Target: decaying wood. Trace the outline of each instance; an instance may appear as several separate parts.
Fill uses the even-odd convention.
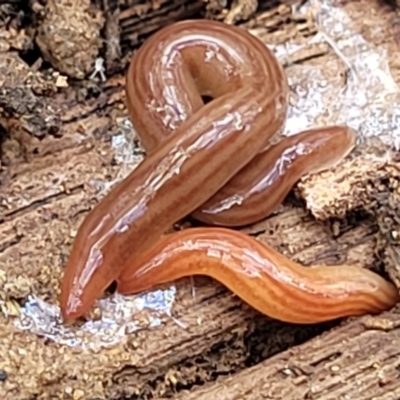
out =
[[[132,50],[142,43],[145,39],[162,26],[183,19],[191,18],[204,8],[205,3],[204,0],[160,0],[152,2],[134,2],[126,1],[127,4],[120,7],[120,12],[118,16],[121,33],[121,46],[124,53],[131,54]]]
[[[236,400],[243,399],[250,400],[269,399],[273,400],[294,399],[322,399],[326,400],[347,399],[367,400],[372,399],[392,400],[400,398],[399,363],[400,352],[399,343],[400,314],[386,313],[377,318],[365,317],[349,322],[322,334],[317,338],[283,352],[253,367],[249,368],[210,387],[183,393],[174,399],[179,400]]]
[[[68,87],[63,79],[33,73],[28,81],[25,75],[16,75],[13,81],[0,77],[0,123],[10,132],[3,144],[0,195],[0,390],[3,399],[59,398],[71,399],[149,399],[157,397],[184,399],[335,399],[400,398],[396,359],[399,355],[399,318],[395,311],[376,318],[368,317],[343,321],[340,325],[320,335],[337,323],[306,327],[279,323],[259,315],[216,282],[206,279],[195,279],[194,297],[191,280],[180,280],[171,318],[164,316],[162,326],[128,335],[114,347],[90,349],[60,345],[51,340],[17,329],[14,324],[21,307],[31,293],[54,305],[58,303],[60,278],[77,228],[87,213],[100,199],[110,185],[133,168],[144,155],[137,145],[126,163],[112,145],[112,139],[126,133],[127,112],[124,106],[123,76],[116,76],[103,84],[85,82],[76,88]],[[399,287],[399,194],[400,164],[397,158],[365,157],[361,151],[356,157],[338,166],[334,171],[306,178],[297,186],[296,195],[306,204],[307,211],[292,197],[270,218],[244,230],[304,265],[349,263],[388,274]],[[115,2],[97,1],[99,7],[108,8],[112,14],[105,29],[111,39],[116,37],[115,20],[120,24],[121,46],[107,47],[107,70],[118,69],[115,62],[151,33],[167,22],[190,16],[206,5],[202,2],[138,1]],[[308,16],[294,15],[290,1],[268,10],[242,25],[271,43],[281,43],[289,38],[310,36],[316,31]],[[396,13],[384,7],[371,12],[364,1],[348,3],[345,7],[368,40],[398,55]],[[287,62],[299,63],[312,56],[316,62],[325,62],[331,50],[324,45]],[[400,82],[400,66],[393,55],[390,59],[394,78]],[[27,68],[23,61],[12,55],[16,68]],[[0,53],[0,71],[4,67]]]
[[[101,44],[100,33],[104,23],[104,19],[100,12],[92,7],[90,0],[47,0],[45,8],[42,11],[36,41],[45,59],[50,62],[57,70],[74,78],[82,79],[94,68],[95,60],[98,55]]]
[[[4,328],[0,345],[0,352],[7,355],[0,363],[0,369],[7,372],[8,377],[3,386],[10,399],[18,394],[25,398],[35,395],[73,393],[77,399],[88,394],[103,397],[105,393],[116,399],[125,394],[135,394],[140,398],[147,398],[151,392],[160,395],[174,392],[176,384],[187,385],[210,380],[231,370],[244,368],[250,349],[246,348],[245,341],[256,330],[266,332],[262,339],[258,338],[257,348],[264,353],[263,357],[320,332],[323,327],[293,327],[268,321],[244,305],[216,282],[196,283],[196,298],[192,298],[191,283],[183,281],[172,315],[188,327],[184,329],[169,319],[164,327],[131,336],[115,348],[105,349],[98,354],[67,348],[15,329],[10,318],[0,317]],[[1,253],[0,258],[3,274],[3,295],[8,300],[25,298],[32,293],[56,303],[63,262],[73,238],[73,233],[86,213],[96,202],[97,193],[87,183],[94,179],[109,181],[115,178],[119,168],[109,166],[113,156],[108,139],[119,132],[115,123],[116,115],[125,116],[127,112],[121,111],[99,119],[95,112],[106,104],[106,109],[118,110],[123,100],[122,88],[118,86],[107,91],[107,100],[97,101],[85,107],[78,105],[67,110],[59,118],[64,121],[62,135],[58,137],[48,136],[39,143],[25,144],[29,162],[15,164],[8,169],[8,184],[2,188],[1,212],[4,222],[0,226]],[[368,221],[357,223],[351,221],[335,228],[316,222],[300,208],[288,206],[277,215],[246,230],[307,265],[313,263],[339,264],[344,262],[353,263],[362,267],[373,267],[376,260],[374,256],[376,225]]]
[[[239,370],[245,366],[248,356],[245,344],[245,339],[257,328],[265,333],[257,339],[257,348],[265,357],[300,340],[304,340],[320,332],[323,327],[295,327],[268,321],[244,305],[229,292],[214,282],[196,283],[196,294],[193,300],[190,282],[183,281],[173,311],[173,316],[185,325],[186,329],[168,319],[162,328],[142,332],[132,335],[115,347],[95,353],[89,350],[71,349],[17,330],[2,316],[1,321],[4,326],[0,350],[6,356],[0,362],[0,369],[7,371],[8,377],[3,386],[9,399],[19,395],[26,399],[33,395],[55,395],[59,393],[75,393],[78,398],[91,398],[87,395],[103,397],[105,393],[112,399],[134,394],[139,398],[147,398],[151,392],[157,395],[171,394],[177,386],[207,381],[232,369]],[[9,295],[19,299],[39,283],[36,294],[55,300],[62,263],[59,253],[51,250],[56,246],[61,249],[70,244],[72,238],[68,235],[72,218],[74,228],[80,220],[75,215],[86,211],[91,199],[77,186],[76,177],[98,177],[93,166],[100,168],[94,150],[87,152],[86,162],[95,158],[88,170],[79,170],[70,177],[72,185],[66,195],[42,208],[22,209],[23,219],[16,209],[8,223],[3,224],[3,242],[10,240],[0,257],[6,273],[5,287]],[[259,238],[273,245],[285,253],[306,264],[315,263],[335,264],[345,262],[372,268],[376,262],[374,252],[376,226],[367,221],[351,226],[339,226],[339,236],[333,240],[331,231],[326,225],[316,222],[300,209],[289,207],[281,213],[253,227],[248,233],[258,233]],[[44,166],[36,173],[44,175],[45,181],[36,177],[35,183],[44,185],[49,180],[48,169]],[[79,152],[69,153],[72,165],[83,166]],[[10,228],[16,225],[20,219],[19,234]],[[40,194],[46,190],[37,187],[31,190]],[[59,210],[56,221],[51,219],[55,210]],[[28,262],[30,267],[28,272],[25,267]],[[56,194],[48,193],[50,199]],[[219,351],[211,350],[220,347]]]

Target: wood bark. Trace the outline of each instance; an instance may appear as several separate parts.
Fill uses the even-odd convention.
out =
[[[370,399],[392,400],[400,398],[399,367],[399,336],[400,314],[387,313],[377,317],[365,317],[345,323],[303,344],[291,348],[253,367],[247,369],[206,388],[184,392],[174,398],[176,400],[206,400],[211,398],[216,400],[301,399],[322,399],[326,400],[347,399],[365,400]]]
[[[113,183],[127,174],[144,156],[136,138],[132,137],[124,104],[123,74],[117,74],[102,85],[87,81],[59,92],[56,85],[35,76],[0,80],[0,124],[9,132],[2,144],[0,202],[0,390],[3,399],[120,399],[124,398],[229,399],[396,399],[400,397],[400,386],[398,378],[399,315],[395,309],[378,317],[366,317],[313,326],[294,326],[273,321],[257,313],[220,285],[209,279],[194,279],[195,293],[191,279],[179,281],[171,317],[163,316],[161,326],[128,335],[113,347],[92,349],[66,346],[15,326],[19,310],[31,294],[57,306],[60,280],[77,227]],[[244,230],[302,264],[351,264],[385,273],[400,287],[398,238],[400,230],[398,217],[400,165],[396,157],[386,159],[365,157],[365,149],[355,159],[327,174],[303,179],[282,207],[271,217]],[[181,11],[190,3],[162,1],[144,5],[133,1],[117,12],[116,1],[107,4],[121,29],[120,49],[109,51],[108,65],[118,71],[115,62],[144,37],[168,21],[189,16]],[[399,32],[396,11],[365,1],[342,3],[357,27],[370,42],[387,50],[394,79],[400,80],[400,66],[397,61]],[[242,25],[255,31],[267,41],[282,42],[296,35],[312,35],[315,31],[313,25],[292,15],[290,5],[279,4]],[[326,47],[312,52],[315,62],[324,63],[330,56]],[[25,64],[13,54],[6,63],[16,73]],[[115,138],[123,139],[124,135],[135,145],[121,150]],[[140,7],[149,15],[149,22],[141,24]],[[112,33],[115,21],[108,26]]]

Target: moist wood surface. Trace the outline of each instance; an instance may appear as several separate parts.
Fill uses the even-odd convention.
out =
[[[0,393],[4,399],[61,398],[70,399],[121,398],[232,399],[396,399],[400,397],[398,358],[400,345],[399,318],[395,310],[380,317],[367,317],[316,326],[294,326],[269,320],[245,305],[222,286],[208,279],[195,279],[195,296],[189,279],[179,282],[172,318],[165,316],[160,327],[129,335],[114,347],[94,350],[67,347],[29,332],[23,332],[14,326],[20,306],[33,294],[52,304],[58,304],[60,278],[77,228],[87,213],[104,194],[108,186],[127,173],[142,159],[143,153],[137,143],[131,154],[121,154],[112,139],[130,132],[125,108],[121,57],[127,54],[127,47],[136,44],[167,20],[189,17],[199,6],[211,17],[219,13],[217,2],[209,2],[206,7],[200,2],[154,2],[153,6],[132,2],[116,11],[116,1],[98,5],[113,12],[104,15],[110,38],[115,38],[115,20],[122,27],[117,47],[108,48],[107,70],[120,72],[103,83],[87,80],[68,85],[62,77],[39,72],[26,79],[27,65],[16,55],[28,45],[18,34],[5,44],[6,51],[0,54],[0,124],[7,133],[2,143],[0,201]],[[292,195],[275,215],[245,230],[305,265],[350,263],[386,274],[399,286],[398,253],[398,218],[400,163],[394,158],[388,162],[364,156],[362,151],[355,161],[340,166],[332,172],[302,180],[296,189],[297,200]],[[393,76],[399,81],[397,13],[389,8],[367,0],[342,4],[366,39],[388,50]],[[314,28],[292,16],[291,2],[271,8],[245,23],[244,27],[256,30],[265,41],[280,42],[295,35],[310,35]],[[325,48],[314,53],[315,62],[325,62],[333,55]],[[223,12],[217,19],[225,19],[229,13]]]
[[[269,359],[206,388],[185,392],[174,398],[178,400],[204,400],[212,398],[216,400],[263,399],[358,399],[362,400],[373,399],[396,399],[400,398],[399,369],[399,359],[400,351],[398,345],[400,314],[383,314],[378,318],[366,317],[351,321],[331,330],[308,342],[285,351]]]

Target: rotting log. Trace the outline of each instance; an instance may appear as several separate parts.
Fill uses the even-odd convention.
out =
[[[127,394],[147,398],[152,393],[157,395],[172,394],[175,385],[189,385],[210,380],[233,370],[244,368],[249,361],[249,352],[260,352],[265,357],[295,343],[301,342],[318,333],[325,327],[294,327],[269,321],[256,313],[215,282],[201,280],[196,286],[196,296],[193,300],[190,282],[183,282],[173,309],[173,316],[187,326],[185,330],[170,319],[160,328],[132,335],[114,348],[96,353],[65,347],[31,334],[18,331],[13,325],[13,318],[1,316],[2,332],[1,351],[6,357],[2,358],[0,369],[7,371],[8,378],[3,385],[8,398],[55,395],[60,392],[79,395],[83,392],[102,397],[106,393],[115,400]],[[59,118],[64,121],[61,137],[47,137],[38,143],[37,138],[25,143],[25,153],[30,162],[10,163],[1,193],[1,209],[3,222],[0,226],[1,249],[0,262],[3,274],[3,296],[10,300],[22,300],[32,293],[56,304],[62,267],[73,239],[73,233],[87,212],[97,201],[96,193],[88,183],[94,179],[109,181],[115,178],[119,168],[111,166],[113,154],[109,141],[111,136],[118,134],[116,119],[124,111],[108,114],[109,109],[119,109],[118,105],[123,99],[120,82],[116,80],[116,87],[109,85],[107,100],[99,99],[84,107],[79,104],[66,110]],[[255,235],[300,262],[333,264],[345,262],[371,268],[376,264],[375,251],[377,226],[369,220],[343,220],[336,229],[313,219],[301,208],[287,205],[274,216],[248,229],[247,233]],[[256,331],[260,332],[250,347],[245,345]],[[98,117],[100,109],[106,116]]]
[[[2,119],[10,134],[3,145],[0,196],[0,299],[5,300],[0,317],[0,389],[4,399],[57,398],[89,399],[101,398],[118,399],[131,395],[134,400],[159,397],[196,398],[295,398],[369,398],[370,393],[383,399],[398,398],[396,359],[399,347],[397,313],[388,313],[387,319],[363,318],[348,321],[320,336],[310,339],[332,325],[296,327],[271,321],[248,307],[220,285],[207,279],[195,279],[195,298],[190,280],[181,281],[172,314],[186,329],[167,317],[161,327],[132,334],[113,348],[94,351],[67,347],[15,328],[13,315],[29,294],[34,294],[51,303],[57,303],[62,269],[78,225],[104,193],[93,181],[112,182],[120,172],[121,164],[111,145],[112,138],[121,134],[127,117],[124,107],[123,78],[117,76],[105,83],[101,90],[92,83],[57,95],[55,89],[37,96],[44,101],[39,121],[19,118],[15,100]],[[350,263],[382,272],[382,266],[398,285],[396,256],[398,223],[396,219],[399,167],[397,159],[378,165],[360,157],[356,163],[340,167],[332,173],[304,179],[296,191],[314,216],[289,202],[270,218],[245,230],[305,265]],[[371,10],[363,0],[346,5],[356,24],[372,42],[398,55],[396,20],[393,12],[384,8]],[[296,29],[296,19],[283,7],[273,9],[244,25],[259,32],[266,40],[280,42],[299,34],[313,34],[312,25]],[[57,134],[47,132],[43,119],[49,103],[55,107]],[[344,187],[352,183],[352,191],[321,192],[321,180]],[[399,81],[399,67],[393,55],[390,60],[394,77]],[[318,49],[315,62],[326,62],[327,49]],[[289,23],[290,29],[279,39],[279,27]],[[319,203],[306,201],[311,193],[318,193]],[[33,134],[35,125],[43,128],[42,135]],[[31,104],[24,113],[35,113],[35,107]],[[219,382],[225,375],[234,373],[233,378]],[[377,349],[377,356],[365,353],[373,349]],[[197,392],[194,386],[208,385]],[[0,107],[4,106],[6,98],[0,98]],[[379,32],[373,27],[380,24],[383,29]],[[144,154],[136,149],[138,159]],[[28,100],[20,95],[21,104]],[[184,388],[191,391],[179,394]],[[136,160],[126,168],[133,168]]]
[[[0,369],[7,371],[8,378],[3,385],[9,399],[18,395],[26,399],[33,395],[48,396],[71,392],[78,396],[83,391],[85,398],[96,396],[118,399],[131,394],[140,399],[174,393],[175,386],[180,387],[208,381],[232,371],[244,368],[249,361],[248,352],[256,352],[255,348],[266,357],[321,332],[323,326],[303,327],[271,322],[256,313],[215,282],[196,280],[196,292],[193,300],[190,281],[182,281],[173,310],[173,317],[185,325],[186,330],[171,320],[166,320],[164,326],[132,335],[114,347],[96,352],[65,347],[14,328],[11,320],[1,316],[2,332],[1,351],[5,356],[0,362]],[[46,207],[28,210],[25,219],[29,225],[21,226],[18,243],[12,242],[1,253],[1,263],[6,266],[7,279],[5,285],[9,294],[16,298],[27,295],[26,290],[31,290],[34,282],[36,294],[49,297],[54,301],[58,285],[61,262],[59,254],[53,251],[54,246],[65,247],[65,236],[69,242],[70,219],[86,209],[90,200],[84,194],[77,192],[60,199],[64,202],[63,213],[56,219],[44,224],[43,217]],[[254,227],[254,231],[248,234],[255,234],[283,252],[306,264],[316,262],[330,264],[346,262],[366,267],[373,267],[375,263],[374,251],[376,226],[366,221],[355,226],[341,226],[339,237],[333,239],[331,230],[324,224],[316,222],[300,209],[287,206],[287,210]],[[247,348],[246,343],[256,329],[259,333],[253,345]],[[16,216],[1,226],[10,228],[18,221]],[[73,164],[80,156],[71,155]],[[16,268],[16,256],[19,260],[20,269]],[[51,207],[57,207],[57,201],[53,201]]]
[[[342,326],[336,327],[305,343],[291,348],[267,360],[207,387],[182,393],[173,399],[178,400],[236,400],[243,399],[250,400],[269,399],[273,400],[294,399],[322,399],[326,400],[347,399],[367,400],[372,399],[392,400],[400,398],[399,363],[400,352],[399,341],[400,314],[385,313],[378,317],[365,317],[347,322]]]

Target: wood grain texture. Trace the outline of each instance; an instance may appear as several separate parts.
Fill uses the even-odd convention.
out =
[[[7,379],[0,383],[0,392],[5,400],[59,397],[63,399],[122,399],[127,394],[141,400],[160,397],[194,398],[186,393],[180,397],[178,392],[209,382],[208,388],[215,398],[222,388],[216,381],[236,372],[235,378],[224,385],[233,400],[243,393],[241,386],[254,398],[262,391],[267,398],[279,398],[280,393],[287,393],[286,399],[346,399],[346,393],[361,400],[373,397],[388,400],[400,398],[397,363],[400,345],[398,328],[388,332],[377,329],[366,329],[360,320],[347,323],[333,331],[276,356],[240,374],[248,367],[320,333],[322,326],[318,331],[273,324],[244,306],[240,301],[214,282],[196,282],[196,300],[192,298],[190,282],[183,282],[174,309],[174,316],[188,325],[185,331],[169,319],[160,329],[129,336],[127,341],[110,350],[78,352],[16,329],[12,318],[0,313],[0,370],[7,372]],[[56,113],[61,121],[61,138],[49,135],[39,140],[14,126],[2,147],[2,164],[0,194],[0,270],[7,278],[0,284],[1,298],[23,301],[30,292],[56,303],[64,256],[68,253],[76,227],[101,195],[89,182],[94,180],[111,182],[121,172],[134,166],[133,160],[124,169],[111,147],[111,138],[122,133],[127,112],[123,108],[122,78],[114,77],[98,95],[87,94],[81,103],[62,98],[49,98],[64,106]],[[246,230],[303,264],[353,262],[362,267],[377,268],[384,243],[377,234],[384,221],[388,232],[399,232],[395,211],[399,163],[395,161],[393,165],[369,169],[371,189],[359,204],[361,209],[369,209],[372,214],[360,222],[354,215],[344,220],[317,222],[300,208],[285,207],[275,216]],[[389,11],[372,9],[370,0],[349,2],[350,11],[369,40],[389,52],[392,71],[398,82],[400,75],[397,16]],[[271,41],[279,40],[279,34],[274,34],[288,17],[275,9],[262,20]],[[348,192],[332,210],[351,209],[354,193]],[[397,317],[394,313],[382,326],[398,326]],[[50,188],[49,180],[55,176],[64,176],[55,187]],[[354,166],[343,179],[359,174],[359,167]],[[394,264],[387,266],[389,275],[399,276]],[[291,37],[293,30],[283,31],[281,38]],[[324,52],[316,62],[325,63]],[[208,398],[203,390],[195,396]],[[321,193],[332,198],[332,191]],[[134,157],[142,156],[137,149]],[[272,387],[264,377],[270,377]]]
[[[257,365],[219,382],[210,387],[180,394],[173,400],[205,400],[209,399],[222,400],[235,400],[244,399],[249,400],[270,399],[278,400],[289,399],[322,399],[326,400],[343,399],[351,399],[366,400],[371,398],[389,400],[398,399],[400,395],[399,370],[399,334],[400,314],[387,314],[377,318],[362,318],[333,329],[308,342],[285,351]]]

